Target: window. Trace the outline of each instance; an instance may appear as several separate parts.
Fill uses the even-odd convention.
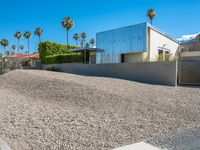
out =
[[[158,55],[163,55],[163,50],[159,49],[158,51]]]
[[[158,49],[158,59],[157,57],[158,61],[163,61],[171,59],[170,58],[170,50],[168,49]]]

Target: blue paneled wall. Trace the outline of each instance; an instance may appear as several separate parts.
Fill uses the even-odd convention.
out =
[[[103,32],[97,33],[96,37],[97,41],[97,48],[105,50],[103,51],[105,52],[99,52],[96,57],[97,63],[120,63],[121,61],[121,54],[131,53],[138,52],[146,52],[147,50],[147,24],[145,23],[141,24],[139,24],[135,25],[107,31]]]

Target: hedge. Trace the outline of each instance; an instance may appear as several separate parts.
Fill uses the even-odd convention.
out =
[[[68,53],[70,54],[59,54],[48,56],[47,56],[45,60],[45,64],[54,64],[69,63],[79,63],[83,62],[83,61],[82,57],[83,58],[81,53],[73,54],[72,54]]]
[[[73,46],[69,45],[58,44],[54,42],[50,42],[46,41],[48,42],[40,42],[38,50],[40,55],[41,60],[43,64],[49,64],[61,62],[60,63],[76,62],[77,60],[79,63],[81,59],[82,61],[82,55],[80,54],[76,54],[68,52],[72,49],[77,48],[77,46]],[[51,59],[53,60],[50,60]],[[71,60],[68,60],[69,59]]]

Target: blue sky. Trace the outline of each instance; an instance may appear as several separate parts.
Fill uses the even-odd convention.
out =
[[[16,31],[22,31],[20,32],[30,31],[33,33],[34,29],[39,26],[44,29],[44,33],[42,40],[54,41],[60,43],[66,43],[66,33],[61,24],[62,19],[67,16],[71,16],[75,21],[75,25],[74,29],[70,31],[70,38],[69,40],[71,44],[75,44],[75,42],[72,38],[73,34],[76,33],[86,32],[88,35],[88,39],[95,37],[95,33],[102,31],[134,24],[149,21],[146,15],[146,11],[150,8],[156,8],[158,15],[154,22],[155,26],[173,37],[177,38],[185,34],[192,34],[200,32],[200,0],[69,0],[5,0],[1,2],[0,9],[1,18],[0,27],[0,39],[5,38],[10,41],[10,45],[17,44],[17,40],[13,36]],[[32,36],[30,43],[31,47],[31,51],[37,51],[37,47],[38,37]],[[21,39],[21,43],[26,47],[27,47],[26,39]],[[0,48],[1,52],[3,49],[1,46]]]

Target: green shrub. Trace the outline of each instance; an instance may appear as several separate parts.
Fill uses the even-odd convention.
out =
[[[161,54],[157,56],[157,61],[172,61],[173,59],[172,58],[172,54],[164,54],[166,55]]]
[[[46,42],[41,42],[38,49],[42,63],[45,64],[63,63],[72,62],[76,62],[77,60],[79,63],[81,59],[82,61],[82,56],[83,55],[79,54],[70,53],[70,49],[78,48],[75,46],[59,44],[52,42],[48,42],[48,41]]]
[[[69,63],[79,63],[83,62],[83,58],[81,53],[74,54],[68,53],[70,54],[59,54],[48,56],[46,58],[44,63],[47,64],[54,64]]]

